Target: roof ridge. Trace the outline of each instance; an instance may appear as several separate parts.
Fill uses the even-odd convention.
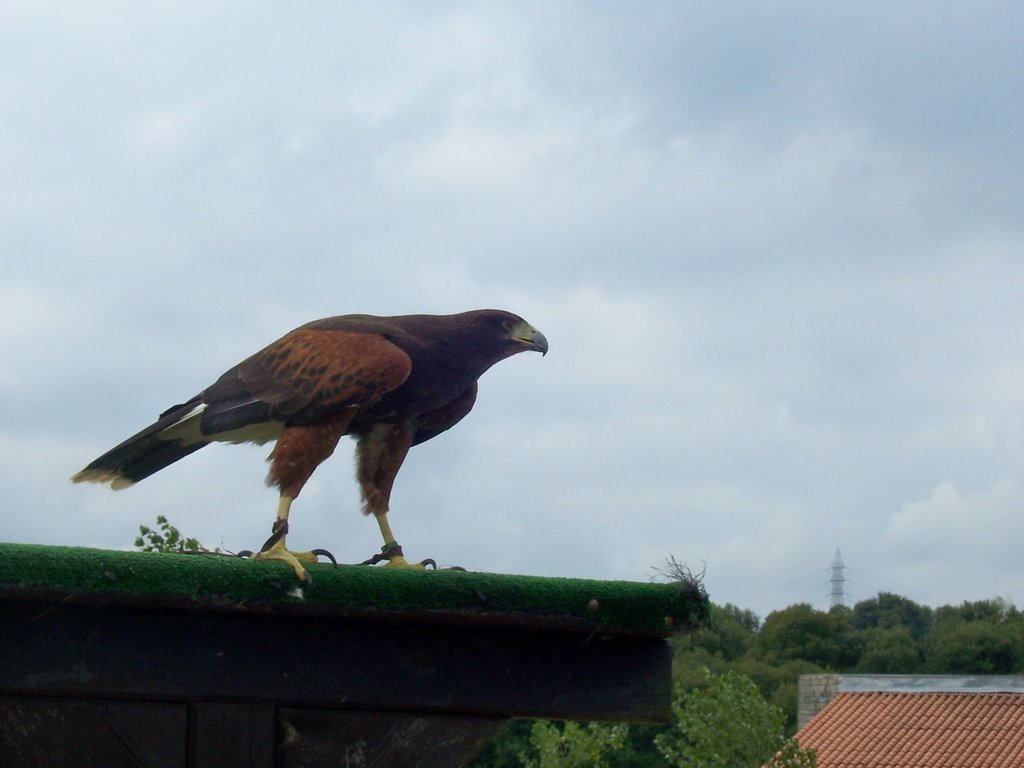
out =
[[[839,674],[838,679],[838,692],[964,692],[968,693],[999,692],[1024,693],[1024,675],[939,675],[935,674],[905,675],[855,675]]]

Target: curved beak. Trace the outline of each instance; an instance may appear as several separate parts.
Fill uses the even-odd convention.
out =
[[[542,356],[546,355],[548,348],[548,342],[543,333],[535,330],[530,342],[534,348],[542,353]]]
[[[543,357],[548,352],[548,342],[543,333],[524,323],[522,327],[518,328],[512,337],[513,340],[523,344],[530,349],[541,352]]]

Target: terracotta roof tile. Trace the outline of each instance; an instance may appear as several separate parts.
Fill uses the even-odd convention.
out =
[[[818,750],[818,768],[1016,768],[1024,767],[1024,693],[919,693],[865,692],[861,693],[840,693],[795,736],[802,746]]]

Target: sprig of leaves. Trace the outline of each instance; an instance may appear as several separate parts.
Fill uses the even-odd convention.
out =
[[[140,535],[134,540],[134,546],[142,552],[175,553],[205,551],[220,552],[219,547],[209,551],[196,538],[183,536],[179,530],[169,522],[165,515],[158,515],[156,519],[156,529],[143,525],[139,526]]]

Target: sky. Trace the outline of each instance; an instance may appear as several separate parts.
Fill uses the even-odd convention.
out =
[[[392,524],[408,555],[490,572],[647,581],[669,556],[702,573],[712,600],[766,613],[800,601],[828,608],[832,556],[843,553],[847,605],[888,590],[931,606],[998,597],[1024,606],[1024,34],[1024,5],[1003,2],[723,3],[660,2],[210,3],[0,3],[0,488],[6,541],[130,549],[139,526],[161,515],[208,546],[254,549],[268,535],[277,495],[263,484],[268,447],[212,445],[126,491],[68,483],[69,475],[275,338],[311,319],[346,313],[399,314],[499,307],[521,314],[549,338],[549,355],[518,355],[484,374],[475,411],[454,430],[411,451],[392,495]],[[348,439],[314,476],[292,508],[292,548],[329,547],[343,563],[360,561],[380,548],[378,528],[360,514]]]

